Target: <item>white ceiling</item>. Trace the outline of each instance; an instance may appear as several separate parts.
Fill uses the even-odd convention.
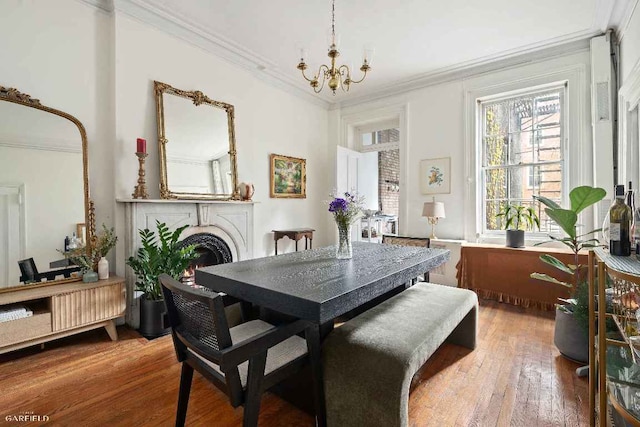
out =
[[[334,96],[326,89],[319,96],[329,102],[339,102],[350,97],[363,97],[393,86],[451,70],[485,63],[493,60],[587,38],[601,32],[612,24],[617,9],[623,8],[629,0],[428,0],[336,0],[336,31],[341,37],[340,60],[359,68],[364,47],[373,47],[375,51],[371,72],[363,84],[353,86],[350,93]],[[116,7],[132,10],[131,4],[165,20],[165,25],[156,19],[155,25],[162,27],[179,26],[229,52],[227,57],[279,81],[312,93],[296,69],[300,46],[307,49],[310,72],[326,61],[327,36],[330,26],[330,0],[116,0]]]

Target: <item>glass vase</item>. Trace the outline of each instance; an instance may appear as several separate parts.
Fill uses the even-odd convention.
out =
[[[352,258],[353,253],[352,249],[351,234],[351,224],[338,224],[339,239],[336,251],[336,259],[348,259]]]

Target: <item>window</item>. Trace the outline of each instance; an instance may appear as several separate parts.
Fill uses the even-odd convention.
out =
[[[566,118],[565,107],[565,86],[512,96],[507,96],[479,101],[480,126],[481,132],[478,139],[480,145],[481,165],[481,183],[483,234],[489,233],[502,229],[501,220],[495,216],[507,203],[534,207],[540,218],[542,232],[556,231],[556,225],[545,215],[543,207],[532,196],[543,196],[562,204],[563,196],[563,178],[565,169],[563,151]]]

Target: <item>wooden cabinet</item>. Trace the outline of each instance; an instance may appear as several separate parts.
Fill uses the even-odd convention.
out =
[[[126,301],[125,296],[126,290],[124,280],[118,276],[92,283],[77,282],[30,289],[17,290],[0,294],[0,306],[16,303],[24,304],[33,311],[33,316],[0,323],[0,354],[96,328],[104,327],[112,340],[117,340],[115,320],[125,315]]]
[[[599,248],[591,252],[589,258],[589,292],[590,304],[589,308],[590,352],[589,374],[590,394],[590,425],[603,426],[640,426],[640,331],[636,317],[640,295],[640,262],[633,257],[619,257],[610,255],[607,251]],[[607,305],[607,310],[601,309]]]

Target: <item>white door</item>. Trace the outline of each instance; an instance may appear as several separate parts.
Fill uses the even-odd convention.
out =
[[[343,194],[349,191],[354,191],[359,192],[358,179],[359,170],[362,153],[339,146],[337,148],[337,165],[336,169],[337,173],[337,188],[336,188],[338,195]],[[352,240],[360,240],[361,232],[360,233],[361,227],[359,219],[353,224],[352,231]]]
[[[19,185],[4,185],[0,184],[0,287],[15,285],[19,284],[20,271],[18,265],[19,260],[24,259],[25,255],[24,218],[24,206],[22,202],[24,199],[24,187]]]

